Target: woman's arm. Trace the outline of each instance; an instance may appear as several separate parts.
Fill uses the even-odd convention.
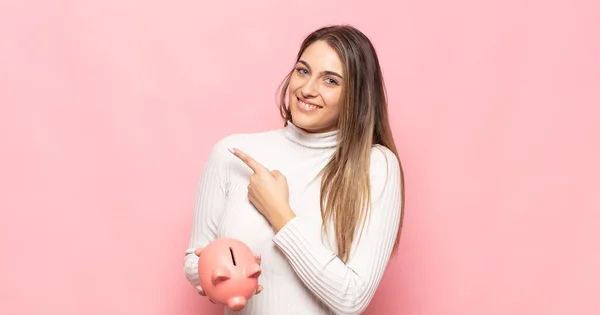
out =
[[[276,234],[273,241],[284,254],[292,267],[303,282],[321,301],[337,314],[359,314],[367,308],[380,282],[389,261],[399,226],[401,207],[401,198],[400,167],[397,159],[388,149],[380,147],[372,150],[370,174],[371,180],[372,207],[358,244],[354,243],[348,263],[344,264],[321,240],[321,226],[300,217],[293,218]]]
[[[191,234],[188,247],[185,252],[184,269],[184,273],[187,279],[194,287],[198,287],[200,283],[198,275],[198,256],[193,252],[199,247],[203,247],[217,238],[217,226],[224,209],[227,192],[225,183],[226,175],[226,169],[222,162],[227,160],[228,154],[227,147],[223,146],[223,141],[219,141],[212,149],[201,176],[197,190],[193,218]]]

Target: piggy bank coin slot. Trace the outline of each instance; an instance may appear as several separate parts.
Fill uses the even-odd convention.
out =
[[[231,255],[232,261],[234,266],[236,266],[236,263],[232,248],[230,246],[229,249]]]

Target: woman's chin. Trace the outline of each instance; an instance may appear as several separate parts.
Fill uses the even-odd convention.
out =
[[[301,114],[292,114],[292,121],[294,124],[296,126],[302,129],[311,129],[311,127],[315,124],[311,123],[311,119],[307,119],[307,117],[303,117],[303,115]]]
[[[315,128],[318,124],[317,120],[313,117],[309,117],[301,112],[297,112],[292,111],[292,121],[294,125],[302,129],[309,131]]]

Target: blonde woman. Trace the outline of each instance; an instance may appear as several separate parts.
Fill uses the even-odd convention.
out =
[[[376,52],[368,38],[356,28],[344,25],[326,27],[316,30],[303,41],[294,66],[282,84],[280,106],[284,128],[260,133],[231,135],[221,140],[213,147],[199,184],[189,247],[186,252],[184,271],[189,282],[202,294],[197,271],[198,251],[215,239],[229,237],[244,241],[260,258],[263,273],[260,278],[262,292],[253,297],[242,311],[235,312],[225,309],[227,314],[277,315],[292,314],[359,314],[367,308],[380,282],[392,254],[397,248],[402,224],[404,197],[403,173],[389,125],[384,84]]]

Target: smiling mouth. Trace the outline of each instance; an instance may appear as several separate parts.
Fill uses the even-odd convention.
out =
[[[314,110],[322,108],[322,106],[321,106],[307,102],[297,97],[298,104],[303,108],[307,110]]]

